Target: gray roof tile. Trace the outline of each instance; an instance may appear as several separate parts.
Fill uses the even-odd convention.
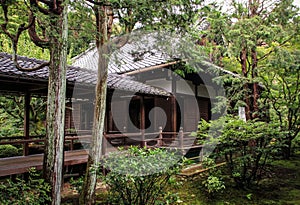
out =
[[[109,64],[109,68],[108,72],[111,73],[123,74],[124,73],[141,69],[166,63],[173,60],[171,58],[164,55],[160,52],[154,51],[148,51],[140,53],[136,52],[139,48],[132,45],[132,44],[128,43],[118,50],[112,54]],[[92,47],[83,53],[73,59],[73,66],[76,66],[93,70],[97,68],[98,55],[96,47]]]
[[[169,96],[170,94],[162,89],[147,85],[143,83],[135,81],[127,77],[116,74],[109,73],[107,83],[108,89],[115,89],[128,91],[138,93],[149,94],[154,95]],[[12,56],[6,53],[0,53],[0,77],[3,76],[17,79],[22,78],[29,80],[48,80],[48,67],[45,67],[39,70],[31,72],[24,72],[17,70],[17,69],[12,60]],[[97,72],[94,70],[90,70],[73,66],[69,66],[67,72],[67,81],[70,83],[79,83],[84,84],[90,86],[94,86],[97,80]],[[26,68],[30,68],[34,66],[38,65],[44,62],[44,61],[36,59],[19,56],[18,61],[20,65]]]

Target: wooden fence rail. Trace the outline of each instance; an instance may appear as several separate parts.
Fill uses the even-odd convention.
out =
[[[127,145],[127,140],[134,139],[141,144],[138,144],[142,147],[165,147],[172,146],[183,149],[187,145],[192,146],[196,138],[190,136],[191,132],[184,132],[182,128],[180,128],[179,132],[164,132],[161,127],[160,127],[158,132],[146,133],[142,132],[134,133],[104,133],[103,146],[103,153],[105,154],[109,143],[115,146],[121,146]],[[15,145],[20,144],[24,146],[28,146],[30,144],[35,144],[39,143],[43,145],[45,140],[45,136],[33,136],[29,138],[31,139],[26,139],[22,136],[17,136],[15,137],[8,137],[0,138],[0,145],[4,145],[8,144]],[[91,139],[91,132],[86,130],[80,130],[75,133],[66,133],[65,140],[65,144],[69,145],[69,150],[74,150],[74,145],[77,140],[82,142],[89,143]]]
[[[141,132],[137,133],[104,133],[103,144],[102,150],[104,155],[112,151],[110,146],[120,146],[120,144],[113,144],[112,141],[121,140],[121,146],[126,145],[126,143],[133,139],[137,139],[136,142],[143,147],[162,147],[171,149],[175,148],[182,151],[183,154],[191,148],[202,148],[202,145],[196,145],[195,142],[196,138],[190,136],[191,132],[183,132],[182,128],[177,132],[164,132],[161,127],[158,132],[148,133]],[[35,154],[31,155],[27,155],[14,157],[2,158],[0,160],[0,176],[7,176],[7,175],[23,173],[27,172],[29,167],[35,167],[38,169],[42,169],[42,162],[43,154]],[[79,150],[75,150],[74,145],[76,141],[87,143],[89,143],[91,139],[91,134],[87,132],[77,132],[80,134],[67,133],[65,137],[65,141],[69,146],[69,151],[65,151],[65,165],[73,165],[85,163],[87,162],[88,150],[81,149]],[[24,139],[24,137],[16,137],[12,139],[0,138],[0,145],[11,144],[13,145],[20,144],[27,147],[31,143],[35,143],[43,145],[45,138],[46,137],[36,136],[31,139]]]

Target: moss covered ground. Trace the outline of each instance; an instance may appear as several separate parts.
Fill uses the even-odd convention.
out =
[[[179,199],[177,204],[188,205],[224,205],[228,204],[237,205],[247,204],[264,205],[300,205],[300,153],[289,160],[277,160],[272,162],[267,168],[263,179],[258,184],[246,189],[240,189],[236,188],[233,182],[228,178],[224,177],[226,182],[226,189],[220,193],[212,195],[207,194],[202,183],[205,173],[203,173],[190,177],[185,178],[181,177],[179,179],[180,186],[174,189],[178,194]]]
[[[203,183],[206,173],[204,172],[189,176],[177,176],[177,183],[171,187],[166,192],[166,197],[162,199],[163,203],[159,203],[160,205],[164,204],[193,205],[252,205],[300,205],[300,153],[290,158],[290,160],[276,160],[272,162],[267,166],[263,179],[259,183],[254,185],[251,188],[237,189],[229,177],[223,176],[226,183],[226,189],[219,193],[211,195],[207,194]],[[106,201],[107,193],[106,189],[99,189],[97,196],[98,200],[98,204],[110,204]],[[76,204],[74,199],[62,204]],[[223,165],[221,169],[225,168]]]

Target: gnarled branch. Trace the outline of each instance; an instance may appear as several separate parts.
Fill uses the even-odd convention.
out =
[[[18,46],[18,41],[20,36],[25,30],[29,30],[33,27],[35,26],[35,19],[33,15],[33,12],[30,10],[29,20],[28,25],[24,25],[26,24],[24,23],[18,26],[17,33],[15,34],[10,33],[7,29],[7,26],[9,22],[8,13],[8,5],[5,4],[2,0],[1,5],[4,12],[4,17],[5,21],[2,25],[1,23],[1,27],[4,33],[11,39],[13,46],[13,53],[12,58],[13,62],[17,69],[21,71],[28,72],[38,70],[44,67],[49,65],[49,62],[46,62],[39,65],[35,67],[31,68],[23,68],[18,62],[17,52]]]
[[[36,30],[36,28],[35,23],[36,19],[32,12],[29,17],[29,21],[32,21],[33,23],[31,27],[29,27],[28,31],[30,38],[36,46],[43,48],[48,48],[50,45],[50,43],[48,39],[43,39],[38,36]]]
[[[46,15],[49,15],[50,11],[42,7],[38,4],[37,0],[30,0],[30,5],[36,8],[42,13]],[[52,4],[51,2],[45,1],[40,1],[42,2],[46,4],[46,5],[50,7]]]

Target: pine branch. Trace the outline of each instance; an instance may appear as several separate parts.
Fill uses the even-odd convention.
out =
[[[274,49],[271,50],[267,53],[261,57],[259,58],[257,58],[257,62],[266,58],[276,50]],[[278,44],[280,45],[276,47],[280,47],[284,45],[290,41],[294,36],[296,33],[293,34],[287,39],[280,44]]]
[[[47,15],[49,15],[50,12],[51,11],[44,8],[39,5],[37,0],[30,0],[30,5],[38,9],[38,11],[39,11],[44,14]],[[40,0],[40,2],[44,3],[45,4],[49,7],[53,6],[52,5],[51,1]]]

